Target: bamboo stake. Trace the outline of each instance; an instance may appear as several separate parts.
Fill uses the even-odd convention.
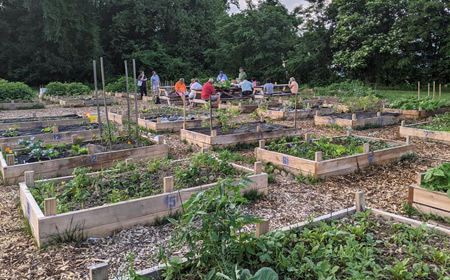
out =
[[[107,123],[107,127],[109,136],[110,148],[112,148],[112,139],[110,125],[109,123],[108,110],[106,102],[105,85],[104,70],[103,61],[103,57],[100,57],[101,70],[102,84],[103,94],[105,110],[106,117]]]
[[[420,80],[418,83],[418,99],[420,99]]]
[[[185,95],[183,99],[182,98],[183,102],[183,119],[184,117],[183,122],[183,129],[186,129],[186,99]],[[184,95],[184,93],[182,94]]]
[[[98,88],[97,77],[96,64],[96,60],[93,60],[94,81],[95,93],[96,97],[97,111],[98,116],[97,117],[97,121],[98,121],[101,144],[103,142],[102,139],[102,124],[101,120],[99,103],[98,96]]]
[[[124,63],[126,79],[126,89],[127,107],[128,127],[128,133],[129,137],[131,137],[130,133],[131,129],[131,114],[130,109],[129,92],[129,86],[128,75],[127,60],[125,60]]]
[[[135,59],[133,59],[133,70],[134,88],[134,94],[135,108],[136,126],[138,123],[138,113],[137,96],[137,89],[136,72],[136,68]],[[136,127],[136,141],[138,137],[138,130]]]
[[[430,97],[430,83],[428,83],[428,97]]]
[[[439,99],[441,99],[441,88],[442,84],[439,84]]]

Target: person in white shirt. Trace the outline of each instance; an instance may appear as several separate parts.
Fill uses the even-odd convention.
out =
[[[189,98],[192,99],[195,97],[195,93],[194,90],[202,90],[203,87],[202,86],[199,82],[198,78],[196,78],[192,83],[191,81],[190,90]]]
[[[253,85],[249,80],[248,82],[247,77],[243,77],[243,81],[239,83],[240,88],[241,86],[242,91],[242,95],[245,96],[252,95],[253,91]]]

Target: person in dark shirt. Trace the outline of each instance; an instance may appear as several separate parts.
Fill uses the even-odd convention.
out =
[[[147,96],[147,77],[145,75],[144,71],[141,71],[141,73],[138,78],[139,84],[138,84],[140,88],[141,100],[143,97],[143,95]]]

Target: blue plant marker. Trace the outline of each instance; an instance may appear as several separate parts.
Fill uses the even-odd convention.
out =
[[[282,159],[283,164],[285,165],[289,165],[289,158],[284,156]]]
[[[91,156],[90,156],[88,160],[89,164],[96,164],[97,162],[97,155],[93,155]]]
[[[373,151],[369,154],[368,155],[368,159],[370,165],[373,161],[374,156],[374,152]]]
[[[59,134],[54,134],[53,137],[54,141],[60,141],[61,139],[61,135]]]
[[[30,206],[28,201],[27,203],[27,217],[29,221],[30,219]]]
[[[164,197],[164,202],[167,208],[172,208],[176,206],[177,204],[177,196],[175,195],[168,195]]]

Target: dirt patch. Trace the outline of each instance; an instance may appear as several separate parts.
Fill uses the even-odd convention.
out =
[[[257,133],[257,126],[260,126],[262,132],[269,132],[288,129],[289,128],[282,125],[268,123],[266,122],[255,122],[253,123],[248,123],[240,125],[236,128],[230,128],[224,131],[221,126],[214,126],[213,129],[217,131],[217,135],[226,135],[246,133]],[[200,128],[193,128],[188,130],[208,135],[210,135],[210,127],[202,127]]]
[[[36,118],[20,118],[2,119],[1,118],[0,123],[10,123],[27,122],[38,121],[38,120],[37,116]],[[72,119],[74,119],[81,118],[81,117],[75,114],[68,114],[70,115],[53,116],[43,117],[42,119],[43,121],[52,120]]]

